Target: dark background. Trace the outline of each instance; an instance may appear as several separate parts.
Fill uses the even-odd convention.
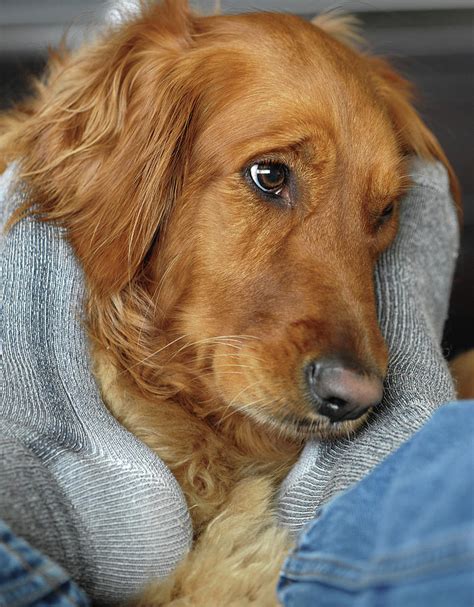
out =
[[[357,13],[363,25],[363,31],[373,51],[389,58],[399,71],[416,84],[418,92],[417,106],[425,120],[438,137],[461,182],[463,192],[464,212],[461,253],[455,278],[449,318],[446,326],[444,344],[449,357],[474,346],[474,174],[472,162],[473,136],[472,108],[474,99],[473,56],[473,33],[474,11],[468,8],[469,2],[461,0],[420,0],[416,1],[374,0],[370,3],[358,2],[344,2],[339,5],[347,12]],[[27,93],[30,75],[40,73],[44,66],[48,44],[55,45],[68,27],[71,42],[93,33],[94,25],[103,18],[107,4],[100,0],[0,0],[0,109],[6,108]],[[302,1],[255,0],[249,5],[260,9],[277,8],[298,12],[305,17],[313,16],[319,9],[337,6],[324,0]],[[222,7],[225,12],[249,8],[245,0],[223,0]],[[200,5],[208,9],[211,0],[203,0]]]

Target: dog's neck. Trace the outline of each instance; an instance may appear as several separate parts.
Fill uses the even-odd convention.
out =
[[[269,476],[274,482],[275,490],[294,464],[303,444],[281,437],[277,439],[264,427],[237,411],[223,416],[213,413],[208,401],[206,407],[199,406],[207,397],[196,392],[195,407],[189,400],[180,402],[179,395],[172,398],[150,398],[140,395],[127,373],[118,369],[110,353],[96,346],[93,353],[94,371],[100,386],[104,400],[112,413],[124,426],[156,452],[172,471],[186,496],[196,535],[223,507],[231,490],[240,479],[258,476]]]

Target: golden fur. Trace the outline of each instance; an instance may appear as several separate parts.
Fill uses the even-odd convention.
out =
[[[392,242],[397,230],[396,202],[408,185],[405,162],[409,153],[442,160],[449,169],[454,194],[458,198],[457,182],[438,143],[412,108],[410,86],[383,60],[357,51],[357,38],[346,19],[323,17],[310,24],[290,15],[258,14],[204,17],[192,13],[184,0],[169,1],[144,9],[143,15],[104,34],[103,38],[72,53],[52,57],[48,77],[36,85],[36,96],[0,119],[1,162],[18,159],[32,194],[29,201],[13,220],[26,211],[63,225],[85,272],[88,289],[88,317],[96,371],[107,404],[118,419],[158,453],[174,473],[185,493],[195,529],[196,547],[171,578],[146,592],[139,605],[212,606],[276,605],[275,581],[291,540],[274,523],[272,501],[279,484],[294,463],[307,437],[351,434],[365,419],[331,424],[310,409],[301,371],[307,361],[334,352],[348,354],[381,378],[385,374],[388,354],[377,323],[372,275],[377,256]],[[245,180],[245,167],[260,160],[290,165],[296,183],[288,205],[268,203]],[[393,202],[396,211],[382,222],[383,213]]]

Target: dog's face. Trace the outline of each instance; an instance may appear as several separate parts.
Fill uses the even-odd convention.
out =
[[[396,235],[398,199],[407,186],[406,157],[414,153],[448,163],[438,143],[411,107],[408,85],[385,62],[359,53],[343,42],[351,36],[338,21],[320,22],[320,27],[288,15],[253,14],[225,17],[199,17],[190,13],[184,0],[169,0],[80,53],[56,71],[25,131],[18,149],[46,216],[63,222],[83,266],[95,305],[91,321],[95,332],[149,396],[189,392],[187,402],[199,402],[200,415],[206,415],[206,404],[221,421],[238,411],[289,437],[329,436],[352,431],[380,399],[388,355],[377,321],[373,276],[375,261]],[[177,378],[180,363],[183,377],[192,373],[197,383]]]
[[[375,260],[396,235],[396,204],[406,183],[404,160],[395,129],[364,60],[310,24],[290,17],[249,15],[234,22],[224,19],[210,25],[215,36],[222,29],[219,51],[205,58],[203,102],[208,110],[205,121],[197,126],[186,183],[157,249],[154,283],[164,279],[160,293],[167,293],[166,317],[175,316],[175,335],[185,335],[196,347],[211,393],[219,395],[228,416],[235,408],[284,432],[296,434],[348,432],[361,422],[369,407],[380,401],[388,354],[377,322],[373,278]],[[165,271],[178,263],[180,282]]]

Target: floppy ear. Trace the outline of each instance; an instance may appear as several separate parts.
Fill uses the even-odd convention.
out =
[[[184,1],[166,0],[163,4],[153,8],[139,19],[108,34],[103,41],[89,47],[56,66],[46,87],[41,87],[40,105],[26,120],[21,136],[22,169],[34,192],[34,211],[65,226],[90,283],[98,295],[119,291],[137,275],[159,229],[180,189],[186,168],[194,104],[180,60],[191,41],[192,18]]]
[[[385,103],[396,129],[403,150],[408,154],[415,154],[423,158],[439,160],[446,168],[449,174],[451,189],[459,214],[461,213],[461,197],[459,183],[451,165],[448,160],[437,139],[424,123],[413,106],[413,86],[405,79],[394,71],[388,62],[380,58],[372,57],[366,57],[375,76],[377,88]]]

